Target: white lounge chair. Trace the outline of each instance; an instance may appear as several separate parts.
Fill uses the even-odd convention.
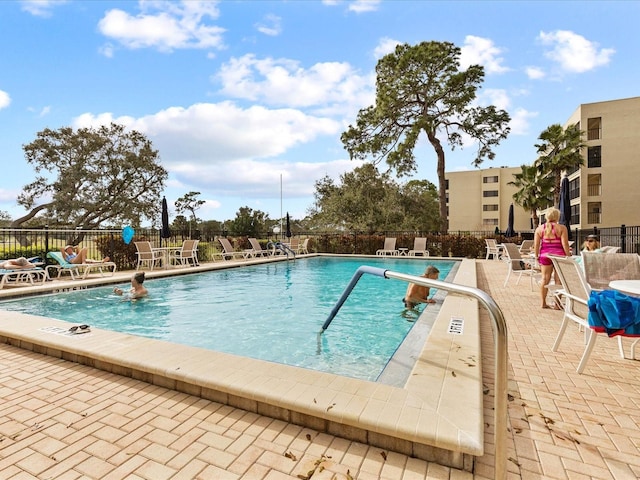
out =
[[[383,248],[376,251],[376,255],[390,255],[395,256],[399,255],[399,250],[396,249],[396,243],[397,239],[394,237],[387,237],[385,239]]]
[[[218,239],[224,251],[218,254],[225,260],[229,258],[233,259],[237,257],[241,257],[245,259],[253,255],[252,253],[253,249],[247,249],[243,251],[235,251],[228,238],[218,237]]]
[[[414,240],[414,244],[413,249],[409,250],[408,256],[425,256],[425,257],[430,255],[429,251],[427,248],[427,241],[426,237],[416,237]]]
[[[501,259],[502,251],[502,246],[498,245],[496,240],[491,238],[485,239],[486,247],[486,260],[488,260],[490,256],[495,260]]]
[[[105,272],[113,276],[117,268],[115,262],[99,262],[97,261],[89,263],[77,264],[67,262],[64,258],[61,252],[52,251],[47,253],[47,257],[55,261],[58,265],[50,265],[46,267],[47,273],[51,278],[50,270],[57,270],[57,279],[64,273],[69,273],[72,279],[86,278],[93,271],[97,269],[101,276],[104,276]]]
[[[261,256],[263,257],[270,256],[273,252],[267,249],[263,249],[259,242],[256,238],[250,238],[248,239],[252,247],[252,256],[256,257],[260,257]]]

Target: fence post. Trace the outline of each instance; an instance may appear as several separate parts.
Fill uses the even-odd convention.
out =
[[[621,251],[622,253],[626,253],[626,226],[627,225],[623,224],[621,226]]]
[[[47,260],[47,254],[49,251],[49,226],[45,224],[44,229],[45,233],[44,246],[44,259],[43,259],[46,264]]]

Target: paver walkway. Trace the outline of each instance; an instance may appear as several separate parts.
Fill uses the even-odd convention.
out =
[[[203,479],[310,480],[351,479],[415,480],[424,479],[476,480],[493,478],[493,416],[490,392],[485,406],[486,453],[477,463],[474,475],[318,432],[128,378],[5,345],[0,345],[0,480],[9,479]],[[507,320],[509,339],[510,387],[509,479],[640,479],[640,361],[619,358],[616,341],[600,337],[583,375],[574,372],[583,350],[583,334],[570,326],[558,353],[550,352],[562,313],[538,308],[538,291],[531,291],[528,280],[502,288],[507,266],[498,261],[479,261],[479,285],[497,301]],[[492,391],[493,339],[487,315],[483,314],[483,359],[487,393]]]

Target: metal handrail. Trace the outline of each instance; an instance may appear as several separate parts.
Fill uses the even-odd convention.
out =
[[[325,331],[351,292],[362,275],[366,273],[385,278],[391,278],[417,284],[422,286],[444,290],[452,293],[475,298],[486,308],[492,321],[492,327],[494,338],[495,357],[494,370],[495,398],[494,402],[495,442],[495,479],[500,480],[506,479],[507,473],[507,457],[506,444],[507,422],[507,369],[508,365],[507,344],[507,330],[504,316],[495,301],[485,292],[480,289],[387,270],[369,266],[359,267],[323,325],[320,334]]]

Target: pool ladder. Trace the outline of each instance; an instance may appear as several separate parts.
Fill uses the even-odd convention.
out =
[[[347,287],[323,324],[320,334],[326,330],[353,289],[362,275],[366,273],[385,278],[391,278],[427,287],[440,289],[452,293],[475,298],[486,308],[492,321],[495,353],[494,373],[495,391],[494,407],[495,437],[495,480],[505,480],[507,476],[507,452],[506,448],[507,414],[507,332],[505,319],[498,305],[488,294],[480,289],[391,271],[369,266],[361,266],[356,271]]]
[[[287,245],[281,242],[277,241],[278,242],[273,242],[269,241],[267,244],[267,248],[272,248],[274,254],[276,250],[279,250],[286,255],[288,260],[290,254],[292,255],[294,260],[295,260],[296,256],[295,252]]]

